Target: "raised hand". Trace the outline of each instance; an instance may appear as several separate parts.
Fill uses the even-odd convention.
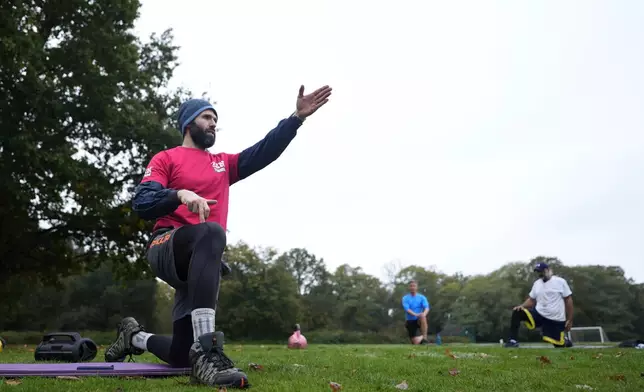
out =
[[[191,191],[183,189],[185,190],[179,190],[177,194],[181,203],[186,205],[188,208],[188,210],[194,213],[199,214],[200,223],[204,223],[208,217],[210,213],[210,208],[209,206],[217,203],[217,200],[211,200],[203,198],[199,196],[195,193]]]
[[[299,118],[304,119],[317,111],[321,107],[327,103],[333,89],[327,85],[322,87],[307,95],[304,95],[304,86],[301,84],[298,95],[296,105],[296,114]]]

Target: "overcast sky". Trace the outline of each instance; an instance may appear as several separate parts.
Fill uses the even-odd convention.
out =
[[[473,1],[259,0],[247,1],[183,0],[179,3],[144,0],[137,31],[143,36],[173,28],[181,64],[171,85],[207,92],[217,103],[222,131],[212,151],[235,153],[255,143],[293,110],[300,83],[310,91],[327,83],[335,89],[330,103],[308,119],[282,157],[269,167],[232,187],[229,220],[229,242],[243,240],[254,246],[275,246],[279,251],[301,246],[323,258],[332,271],[344,262],[382,278],[384,265],[396,259],[403,265],[433,266],[446,273],[485,274],[511,261],[526,261],[539,255],[557,256],[567,265],[598,264],[620,265],[637,282],[644,282],[644,1],[591,0]]]

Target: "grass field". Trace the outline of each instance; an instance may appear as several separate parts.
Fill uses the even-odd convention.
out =
[[[226,346],[226,351],[239,367],[247,371],[253,391],[331,391],[330,382],[341,384],[343,391],[394,391],[403,389],[396,386],[405,381],[409,391],[559,391],[633,391],[644,390],[644,350],[607,348],[601,349],[588,349],[578,348],[559,350],[544,347],[535,349],[504,349],[492,346],[454,345],[419,347],[392,345],[312,345],[306,350],[294,351],[275,345],[236,345],[232,343]],[[110,378],[85,377],[74,380],[27,377],[22,379],[0,380],[0,391],[97,391],[120,392],[147,391],[188,391],[213,390],[213,388],[188,385],[188,376],[162,379]],[[9,347],[0,354],[0,363],[33,362],[33,346]],[[137,362],[156,362],[155,357],[147,353],[136,358]],[[264,370],[248,370],[250,362],[262,365]],[[102,361],[102,349],[95,361]]]

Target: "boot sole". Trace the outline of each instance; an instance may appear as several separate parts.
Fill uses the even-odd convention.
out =
[[[251,387],[251,385],[246,377],[236,382],[227,383],[207,384],[197,379],[191,375],[190,378],[190,384],[199,385],[205,385],[217,387],[235,388],[240,389],[246,389]]]

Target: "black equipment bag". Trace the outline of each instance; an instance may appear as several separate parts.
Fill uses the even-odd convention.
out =
[[[34,356],[36,361],[55,361],[76,363],[79,362],[88,362],[93,360],[97,354],[97,345],[90,339],[81,337],[79,333],[75,332],[55,332],[44,335],[43,339],[36,348]]]

